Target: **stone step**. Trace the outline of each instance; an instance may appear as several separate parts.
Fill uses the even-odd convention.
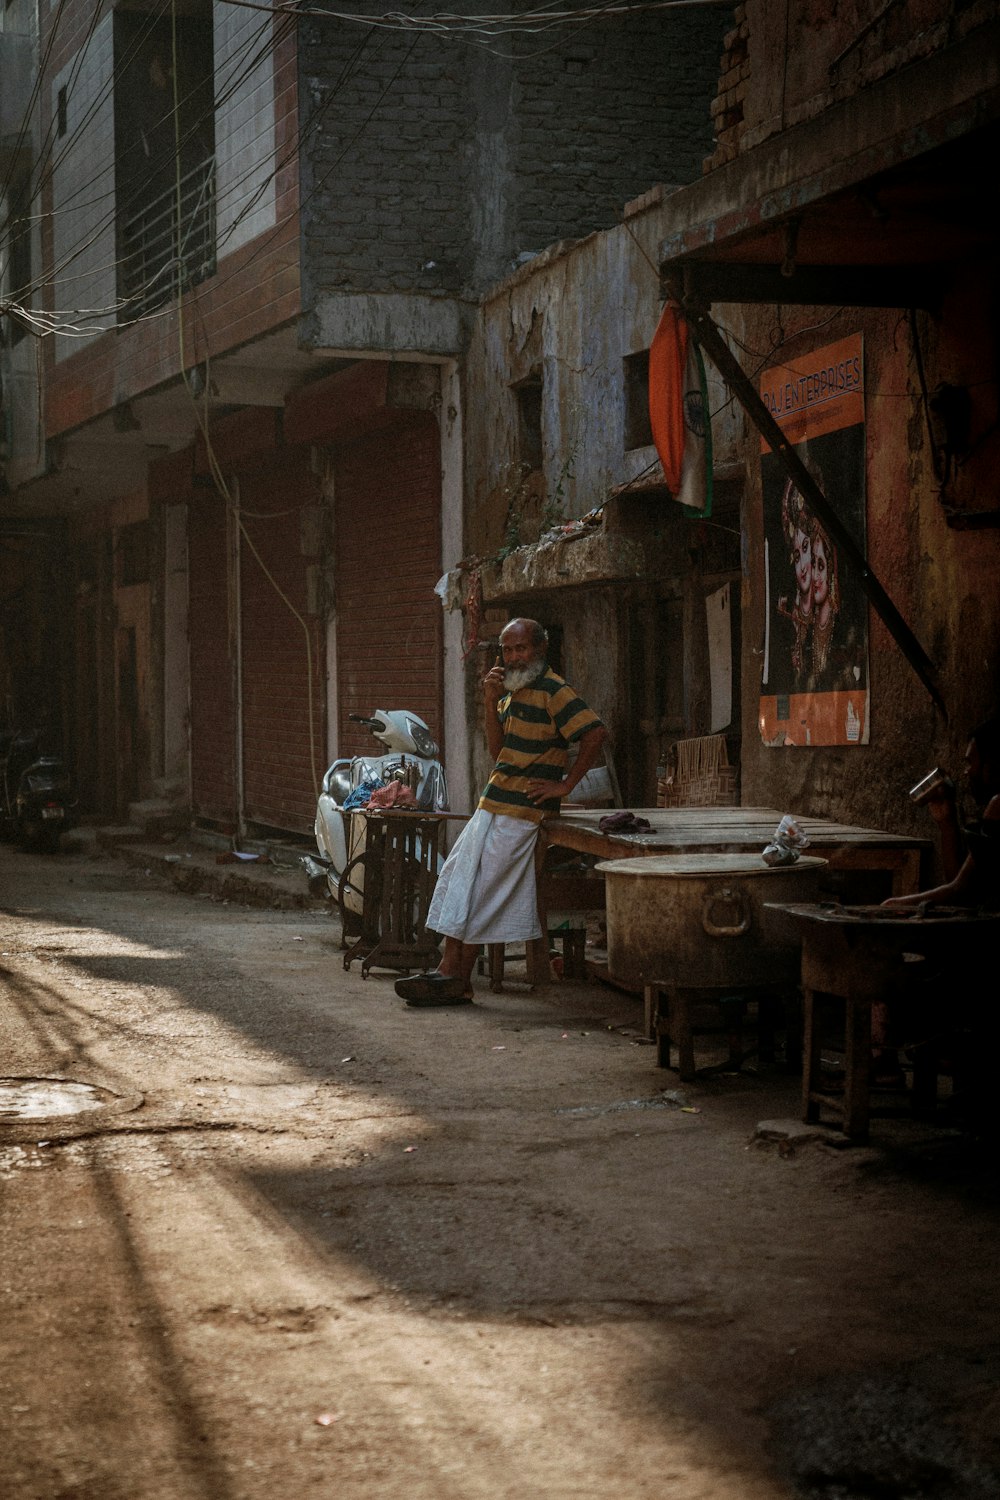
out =
[[[155,835],[160,833],[173,831],[178,832],[186,831],[190,825],[190,814],[187,808],[165,799],[154,798],[129,804],[128,815],[130,824],[138,826],[147,833]]]
[[[106,850],[113,850],[124,845],[144,843],[147,837],[145,829],[137,825],[111,825],[99,827],[95,830],[95,838],[98,845]]]

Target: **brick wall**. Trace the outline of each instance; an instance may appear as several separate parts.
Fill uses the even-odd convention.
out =
[[[299,36],[302,123],[313,125],[302,154],[304,274],[323,289],[405,290],[460,289],[468,266],[468,226],[466,198],[466,146],[473,122],[464,82],[463,56],[452,43],[403,31],[377,30],[366,36],[359,28],[302,18]],[[438,263],[434,271],[421,270],[430,259]],[[382,9],[368,0],[362,9]]]
[[[218,274],[183,300],[185,367],[189,367],[294,319],[300,307],[296,219],[285,221],[272,236],[250,243],[220,263]],[[99,339],[47,371],[46,433],[50,437],[90,420],[122,401],[176,375],[180,367],[179,319],[175,310]]]
[[[314,291],[477,292],[508,270],[519,254],[615,223],[625,201],[655,182],[693,180],[712,141],[709,107],[718,79],[719,46],[730,13],[713,8],[650,13],[558,32],[558,45],[516,62],[445,36],[378,30],[370,34],[320,18],[300,22],[299,49],[303,123],[314,120],[303,153],[303,274],[307,305]],[[539,38],[517,37],[517,52],[538,52]]]
[[[241,536],[239,588],[243,738],[242,749],[244,814],[249,823],[308,833],[313,824],[318,783],[325,769],[325,630],[317,581],[324,531],[319,512],[320,492],[307,447],[282,447],[273,412],[247,409],[220,420],[213,429],[213,452],[220,467],[231,479],[246,535]],[[230,582],[227,502],[208,481],[204,442],[186,451],[186,469],[196,477],[189,501],[189,613],[192,785],[194,814],[227,826],[236,825],[234,688],[235,591]],[[170,486],[174,498],[179,498],[185,464],[174,454],[169,466],[178,482]]]
[[[828,105],[855,93],[885,76],[962,39],[996,15],[996,0],[898,0],[891,4],[871,4],[864,0],[843,0],[834,6],[821,0],[741,0],[727,25],[712,116],[717,134],[716,148],[703,164],[707,172],[785,129],[818,116]]]
[[[557,239],[586,233],[619,222],[623,203],[656,182],[685,183],[699,176],[702,159],[713,138],[709,107],[717,82],[720,39],[729,19],[725,10],[711,9],[642,14],[574,30],[563,46],[519,65],[516,89],[516,177],[518,240],[515,250],[541,249]]]
[[[711,113],[715,129],[716,143],[715,150],[703,163],[706,172],[733,158],[738,154],[744,121],[747,85],[750,75],[749,24],[744,3],[734,8],[733,26],[724,36],[717,95],[712,104]]]

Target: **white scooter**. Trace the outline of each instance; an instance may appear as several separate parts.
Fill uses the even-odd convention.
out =
[[[302,861],[314,895],[327,891],[338,902],[345,925],[354,925],[362,910],[364,880],[365,819],[351,816],[354,809],[361,810],[371,790],[389,785],[394,779],[408,784],[421,811],[447,811],[448,795],[444,769],[438,757],[438,748],[425,721],[410,710],[378,710],[369,718],[350,714],[351,721],[367,725],[389,753],[335,760],[325,774],[317,806],[315,833],[320,859],[307,856]]]

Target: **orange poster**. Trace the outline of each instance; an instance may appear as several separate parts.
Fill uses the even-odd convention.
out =
[[[860,583],[767,444],[761,446],[766,604],[764,653],[759,722],[762,741],[771,746],[867,744],[869,739],[868,604]],[[866,545],[864,389],[862,337],[856,335],[763,373],[760,394],[770,413],[793,441],[797,454],[863,553]]]

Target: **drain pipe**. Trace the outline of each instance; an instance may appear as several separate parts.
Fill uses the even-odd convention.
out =
[[[773,451],[803,498],[807,501],[858,574],[863,591],[935,704],[947,725],[949,718],[936,668],[867,562],[865,556],[769,411],[725,341],[717,324],[695,299],[685,294],[680,278],[670,277],[667,281],[668,294],[678,303],[693,332],[751,421]]]

